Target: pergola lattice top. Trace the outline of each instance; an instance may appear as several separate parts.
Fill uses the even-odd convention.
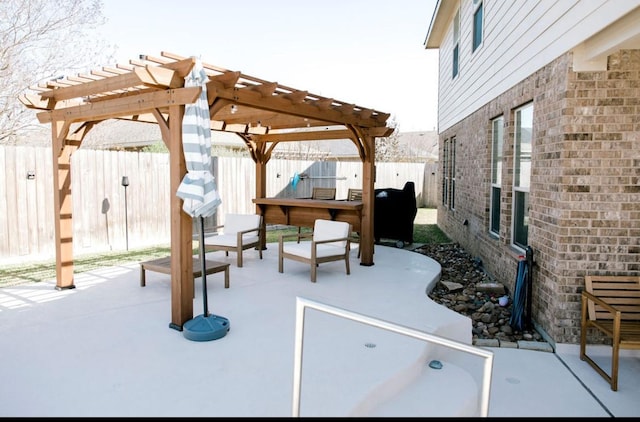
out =
[[[57,120],[74,121],[100,120],[115,118],[154,123],[158,122],[150,113],[149,108],[157,109],[164,116],[168,115],[167,107],[177,100],[171,97],[171,90],[183,87],[185,77],[192,67],[195,59],[162,52],[160,57],[141,55],[138,60],[130,60],[128,64],[118,64],[75,76],[66,76],[31,86],[29,92],[21,96],[21,100],[27,107],[46,111],[37,114],[40,123],[46,123]],[[262,135],[289,132],[293,129],[306,129],[321,126],[350,125],[361,128],[378,128],[387,133],[386,123],[389,114],[314,94],[208,64],[202,63],[210,79],[207,87],[211,109],[212,129],[248,135]],[[322,136],[323,130],[314,135],[306,135],[299,139],[286,140],[306,140]],[[329,135],[321,139],[335,139],[335,135]],[[136,98],[128,104],[127,98]],[[162,105],[162,98],[166,99],[166,105]],[[382,136],[379,130],[374,136]]]

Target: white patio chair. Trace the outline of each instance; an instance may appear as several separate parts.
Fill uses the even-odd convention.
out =
[[[316,278],[317,266],[322,263],[341,260],[345,260],[346,270],[346,275],[350,274],[349,258],[351,225],[347,222],[318,219],[314,221],[314,228],[312,233],[280,235],[279,242],[279,262],[278,269],[280,273],[283,273],[283,262],[285,258],[309,264],[311,268],[311,281],[316,283]],[[311,239],[309,240],[304,240],[299,243],[292,241],[284,241],[288,239],[295,239],[299,236],[303,239]]]
[[[243,267],[243,251],[252,247],[258,249],[260,259],[262,259],[262,251],[259,245],[260,231],[262,216],[257,214],[226,214],[224,224],[212,228],[217,234],[207,234],[204,239],[205,251],[209,252],[214,251],[225,251],[225,255],[229,257],[229,251],[235,251],[237,254],[237,267]]]

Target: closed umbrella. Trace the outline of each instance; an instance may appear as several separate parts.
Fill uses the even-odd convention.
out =
[[[211,135],[209,111],[206,86],[208,78],[199,59],[194,66],[185,80],[185,87],[201,86],[202,90],[196,102],[185,106],[185,110],[182,127],[183,147],[187,171],[177,191],[177,196],[183,199],[183,210],[192,217],[199,217],[199,251],[201,267],[204,313],[186,322],[183,327],[183,334],[188,339],[196,341],[205,341],[214,340],[225,336],[230,327],[228,318],[208,313],[208,306],[206,276],[206,264],[204,246],[204,218],[213,215],[217,207],[222,203],[216,188],[214,177],[211,172]]]

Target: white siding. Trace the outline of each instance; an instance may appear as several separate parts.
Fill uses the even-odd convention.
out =
[[[631,11],[640,7],[640,0],[537,0],[518,0],[510,1],[484,0],[484,38],[482,46],[472,53],[473,0],[460,0],[460,20],[461,32],[458,76],[452,80],[452,47],[453,33],[451,21],[439,47],[439,131],[445,130],[559,56],[575,48]]]

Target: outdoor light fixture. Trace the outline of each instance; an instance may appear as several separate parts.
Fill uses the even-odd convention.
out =
[[[127,252],[128,250],[128,221],[127,200],[127,188],[129,185],[129,180],[127,176],[123,176],[121,184],[125,189],[124,203],[125,205],[125,225],[126,247]]]
[[[238,110],[237,106],[234,104],[235,105],[231,105],[231,114],[235,114]]]
[[[28,171],[27,174],[27,178],[28,180],[32,180],[35,179],[35,172],[33,171]]]

